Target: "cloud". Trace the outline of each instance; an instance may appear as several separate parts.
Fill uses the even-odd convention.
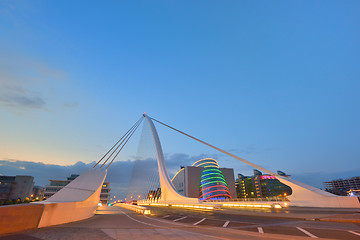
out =
[[[64,166],[52,164],[46,164],[39,162],[34,162],[15,160],[0,160],[1,169],[0,170],[0,174],[5,175],[29,175],[34,176],[36,185],[44,186],[49,183],[49,179],[64,179],[72,173],[81,173],[90,168],[93,164],[87,164],[80,162],[75,163],[74,165]]]
[[[27,57],[9,53],[4,53],[0,55],[0,106],[3,106],[9,109],[25,110],[30,109],[39,109],[46,110],[47,102],[43,94],[47,92],[48,90],[46,86],[57,80],[64,78],[65,74],[58,70],[50,67],[44,63],[35,59],[30,59]]]
[[[64,180],[72,174],[80,174],[91,168],[96,162],[84,163],[80,161],[72,165],[64,166],[53,164],[46,164],[39,162],[22,161],[18,160],[8,159],[10,160],[0,160],[0,175],[27,175],[34,176],[35,185],[43,186],[43,187],[47,185],[51,179],[56,180]],[[108,172],[106,181],[110,181],[110,186],[113,190],[112,189],[112,194],[126,193],[128,187],[130,182],[130,179],[134,162],[130,161],[119,161],[113,163],[109,169]]]
[[[110,182],[111,194],[122,198],[126,197],[128,193],[137,196],[137,193],[142,194],[151,188],[149,185],[153,184],[153,189],[156,179],[158,170],[155,158],[145,158],[147,159],[132,161],[118,161],[113,163],[109,169],[106,180]],[[60,180],[65,179],[72,174],[80,174],[89,169],[90,169],[96,162],[86,163],[80,161],[72,165],[64,166],[53,164],[46,164],[39,162],[32,162],[9,159],[7,160],[0,160],[0,175],[27,175],[34,176],[35,185],[43,186],[47,185],[50,179]],[[328,181],[339,178],[345,178],[359,176],[359,169],[346,172],[320,172],[293,174],[291,172],[293,178],[310,185],[321,188],[324,181]],[[169,154],[165,155],[167,169],[171,178],[180,168],[180,166],[187,166],[191,165],[196,161],[206,157],[211,157],[216,159],[216,157],[203,154],[193,156],[181,153]],[[252,170],[248,172],[252,175]],[[238,171],[235,169],[235,175]],[[225,167],[231,167],[230,165]]]
[[[14,107],[33,108],[37,108],[39,109],[44,108],[45,104],[45,100],[42,98],[38,96],[31,96],[31,93],[25,93],[21,94],[21,95],[14,92],[9,92],[4,94],[1,96],[0,94],[0,102],[4,104],[4,106],[13,108]]]
[[[158,172],[156,160],[155,158],[145,158],[147,159],[132,161],[117,161],[112,164],[108,171],[106,181],[110,181],[111,194],[125,197],[128,191],[129,186],[135,191],[144,191],[144,188],[149,187],[149,183],[154,182],[154,173]],[[19,160],[9,159],[7,160],[0,160],[0,175],[27,175],[34,176],[35,185],[44,186],[48,184],[50,179],[60,180],[65,179],[72,174],[80,174],[89,169],[96,163],[84,163],[80,161],[72,165],[64,166],[53,164],[46,164],[39,162],[21,161]],[[177,154],[166,155],[166,165],[171,178],[180,168],[180,166],[187,166],[202,158],[209,157],[208,155],[202,155],[192,156],[185,154],[179,153]]]
[[[63,106],[65,108],[72,109],[77,108],[79,104],[75,102],[73,103],[64,103]]]

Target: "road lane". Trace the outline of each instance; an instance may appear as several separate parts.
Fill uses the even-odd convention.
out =
[[[290,234],[282,231],[270,233],[269,228],[274,227],[268,219],[262,222],[258,218],[257,222],[246,222],[242,217],[238,223],[232,214],[232,219],[226,219],[227,215],[222,214],[218,220],[217,213],[211,212],[205,213],[201,213],[195,216],[191,215],[189,211],[184,212],[180,211],[173,211],[166,213],[149,216],[140,215],[129,210],[116,207],[111,207],[105,210],[99,211],[97,215],[89,219],[71,223],[40,229],[19,233],[14,235],[0,236],[0,240],[7,239],[22,240],[27,239],[26,236],[34,240],[43,239],[51,240],[74,239],[100,239],[104,240],[121,239],[167,239],[165,240],[174,239],[233,239],[277,239],[281,240],[296,239],[311,239],[307,236],[302,237],[295,234]],[[286,220],[282,219],[282,222],[276,221],[272,224],[279,224],[278,229],[285,228],[285,224]],[[345,233],[355,237],[355,239],[360,239],[360,236],[343,230],[341,234]],[[304,228],[305,230],[317,235],[312,229]],[[348,231],[359,232],[353,228],[349,228]],[[291,222],[294,224],[299,223],[299,220]],[[260,227],[264,233],[259,233]],[[338,232],[333,236],[340,236]],[[175,219],[180,219],[174,223]],[[352,239],[354,238],[342,238],[345,239]],[[226,227],[223,226],[227,223]],[[343,236],[348,237],[348,235]]]

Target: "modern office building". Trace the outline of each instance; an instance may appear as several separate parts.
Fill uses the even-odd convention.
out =
[[[30,200],[34,199],[37,200],[42,200],[44,196],[44,192],[45,188],[40,186],[34,186],[32,192]]]
[[[66,179],[68,180],[49,180],[50,182],[50,184],[45,187],[44,196],[45,198],[49,198],[50,197],[60,190],[65,186],[71,182],[73,180],[79,176],[78,174],[70,174],[72,175]],[[104,182],[102,188],[100,196],[100,202],[103,204],[107,204],[110,194],[109,182]]]
[[[173,185],[179,193],[186,197],[199,198],[202,200],[208,200],[225,199],[236,198],[235,182],[234,177],[234,173],[233,169],[227,168],[220,168],[216,160],[209,158],[205,158],[207,159],[202,159],[196,162],[191,166],[186,166],[181,168],[175,175],[172,180]]]
[[[356,176],[358,177],[354,177],[345,179],[339,179],[323,183],[325,190],[329,192],[334,194],[343,196],[350,195],[357,195],[360,190],[360,176]]]
[[[25,198],[30,198],[34,184],[34,177],[32,176],[27,176],[18,175],[14,176],[0,176],[0,200],[13,199],[18,199],[25,200]]]
[[[284,197],[288,196],[292,194],[292,189],[288,186],[280,182],[276,177],[269,175],[264,175],[259,171],[255,169],[254,172],[254,176],[245,176],[239,173],[236,182],[237,198],[265,198],[280,197]],[[289,176],[282,172],[278,171],[278,174],[284,176]]]
[[[110,194],[111,188],[110,190],[109,184],[111,183],[107,182],[104,182],[101,190],[100,197],[100,202],[103,204],[107,204],[108,202],[108,201]]]

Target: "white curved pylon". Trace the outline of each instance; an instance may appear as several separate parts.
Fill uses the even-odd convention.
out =
[[[191,198],[180,195],[175,189],[171,181],[166,168],[164,157],[159,137],[157,133],[157,131],[151,119],[146,114],[142,115],[146,118],[150,126],[152,133],[156,151],[160,182],[161,190],[161,201],[171,202],[194,203],[198,203],[200,202],[198,198]]]
[[[354,197],[342,196],[338,196],[308,185],[297,181],[290,178],[281,176],[269,170],[259,166],[244,159],[230,153],[222,149],[216,147],[210,144],[192,136],[170,126],[155,120],[156,121],[186,136],[191,138],[212,148],[227,155],[236,159],[248,165],[264,172],[268,174],[276,177],[279,181],[288,186],[292,188],[292,194],[288,198],[290,201],[290,205],[294,206],[311,207],[318,207],[341,208],[360,208],[360,198]],[[149,121],[150,125],[153,125],[152,121],[144,113],[144,115]],[[155,127],[153,127],[154,129],[156,133]],[[155,135],[154,138],[155,141]]]

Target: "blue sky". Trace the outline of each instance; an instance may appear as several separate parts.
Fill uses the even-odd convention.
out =
[[[145,112],[153,117],[274,171],[280,169],[292,175],[333,173],[334,177],[346,177],[341,173],[359,169],[360,107],[359,82],[360,34],[360,1],[259,1],[255,3],[251,1],[184,1],[180,2],[170,1],[5,1],[0,3],[0,159],[25,161],[61,165],[72,165],[79,161],[89,163],[96,160]],[[166,154],[184,153],[193,156],[216,153],[188,141],[159,126],[159,133]],[[137,144],[135,140],[120,157],[120,161],[126,161],[136,154]],[[244,165],[244,172],[250,170]],[[315,180],[311,184],[319,185]]]

